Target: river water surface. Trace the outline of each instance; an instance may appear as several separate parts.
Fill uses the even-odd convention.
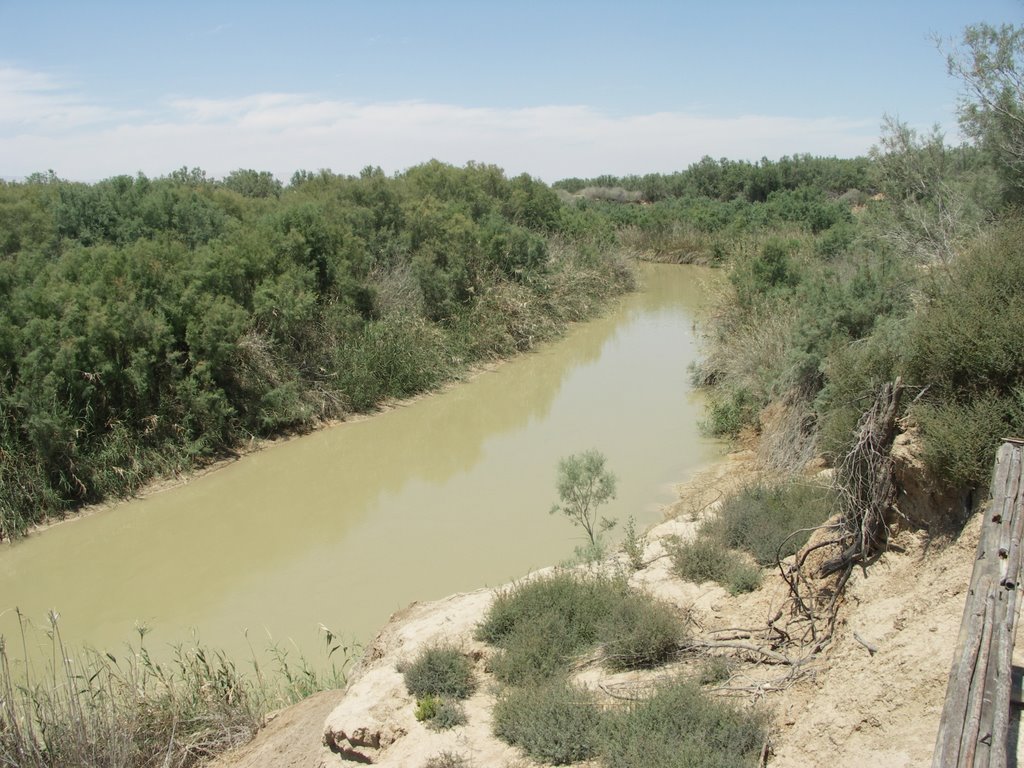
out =
[[[444,391],[363,420],[346,423],[274,445],[182,485],[90,515],[0,547],[0,632],[12,641],[19,635],[14,608],[41,626],[49,609],[57,609],[64,640],[112,651],[135,637],[135,624],[149,626],[148,648],[197,637],[203,642],[242,657],[271,639],[317,657],[320,623],[347,637],[367,642],[392,612],[412,602],[503,582],[570,557],[582,534],[564,516],[550,516],[558,458],[589,448],[602,450],[618,480],[618,498],[601,511],[612,517],[635,516],[639,528],[658,520],[660,506],[672,500],[672,486],[719,456],[720,446],[699,436],[700,400],[690,389],[687,366],[697,356],[693,325],[715,273],[697,267],[641,266],[642,291],[624,298],[606,317],[576,327],[563,339]]]

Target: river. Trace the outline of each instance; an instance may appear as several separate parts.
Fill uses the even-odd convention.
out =
[[[136,638],[135,625],[148,626],[147,647],[159,648],[194,637],[242,658],[271,640],[315,658],[321,645],[320,625],[365,643],[392,613],[410,602],[503,582],[570,557],[582,534],[564,516],[550,516],[558,458],[590,448],[600,449],[618,480],[618,497],[601,511],[611,517],[635,516],[639,528],[658,520],[661,506],[673,499],[672,485],[720,456],[720,446],[699,435],[700,400],[689,385],[688,365],[698,356],[693,326],[715,274],[699,267],[640,265],[643,290],[622,299],[605,317],[573,328],[565,338],[445,390],[376,415],[275,444],[182,485],[112,507],[0,547],[0,633],[20,644],[16,607],[35,625],[44,625],[48,609],[58,610],[64,641],[111,651]]]

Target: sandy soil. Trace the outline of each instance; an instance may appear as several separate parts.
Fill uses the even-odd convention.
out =
[[[918,526],[897,531],[889,551],[867,571],[855,572],[849,583],[831,645],[797,679],[781,681],[778,666],[738,662],[728,686],[746,690],[740,697],[752,706],[770,708],[774,725],[766,764],[783,768],[876,766],[882,768],[929,766],[978,536],[979,520],[976,514],[956,537],[941,538]],[[428,730],[412,716],[414,703],[395,667],[425,645],[442,640],[459,644],[475,658],[483,680],[487,648],[472,639],[472,629],[492,600],[493,590],[481,590],[432,603],[415,604],[390,620],[353,674],[347,691],[323,693],[276,716],[254,742],[215,762],[217,768],[340,767],[358,762],[419,768],[430,758],[446,752],[469,758],[473,766],[513,768],[532,764],[490,734],[491,687],[485,684],[467,703],[468,725],[440,733]],[[685,611],[703,637],[714,637],[716,629],[763,626],[783,602],[786,594],[780,579],[770,579],[755,593],[732,598],[718,585],[685,583],[670,573],[664,545],[668,536],[691,536],[701,517],[710,513],[725,490],[754,474],[750,452],[732,457],[682,488],[682,499],[667,512],[667,520],[647,533],[645,547],[646,567],[632,575],[631,582]],[[642,673],[609,675],[593,664],[578,674],[578,683],[608,692],[643,681]],[[621,559],[604,567],[625,567]]]

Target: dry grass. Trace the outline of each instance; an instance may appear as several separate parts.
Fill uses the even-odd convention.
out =
[[[55,614],[51,614],[47,636],[49,661],[39,668],[28,657],[12,658],[6,639],[0,636],[0,766],[15,768],[53,768],[85,766],[131,768],[156,765],[177,768],[192,766],[250,740],[263,724],[266,713],[326,687],[336,687],[343,683],[343,670],[333,666],[329,674],[316,673],[303,659],[293,668],[282,653],[276,654],[278,668],[268,676],[254,663],[255,675],[245,675],[223,653],[198,646],[178,646],[170,663],[154,662],[144,644],[145,630],[140,630],[140,643],[119,656],[95,651],[75,652],[64,645]],[[22,647],[27,650],[26,629],[22,623]],[[334,642],[334,635],[327,633],[328,645]]]

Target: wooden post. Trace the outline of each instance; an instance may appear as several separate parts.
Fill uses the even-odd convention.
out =
[[[1024,534],[1024,499],[1022,495],[1022,440],[1005,440],[997,453],[989,503],[985,508],[978,546],[933,756],[932,768],[1007,768],[1010,700],[1012,687],[1012,654],[1019,610],[1018,587],[1021,581],[1022,541]]]

